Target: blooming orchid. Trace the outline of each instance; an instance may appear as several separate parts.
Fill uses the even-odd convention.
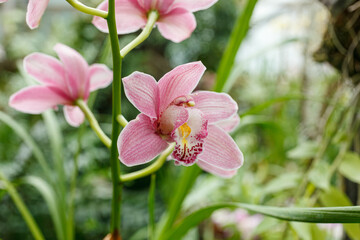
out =
[[[60,59],[60,61],[53,57],[40,53],[35,53],[31,54],[24,59],[24,68],[27,73],[38,81],[42,85],[30,86],[25,88],[12,95],[8,104],[17,110],[27,113],[34,114],[38,114],[43,112],[48,109],[57,108],[57,105],[64,105],[64,111],[65,117],[68,123],[73,126],[79,126],[84,120],[84,115],[79,108],[74,103],[79,99],[87,100],[90,92],[108,86],[112,80],[112,72],[104,64],[94,64],[90,66],[80,54],[73,49],[63,44],[57,44],[54,49]]]
[[[165,38],[175,42],[180,42],[190,37],[191,34],[196,27],[196,21],[193,12],[206,9],[213,5],[218,0],[115,0],[116,21],[118,34],[124,34],[134,32],[142,28],[144,28],[147,22],[149,13],[152,11],[157,11],[159,17],[157,21],[157,25],[160,32]],[[100,17],[94,17],[93,24],[100,30],[104,32],[108,32],[107,21]],[[106,0],[98,6],[98,9],[106,11],[108,10],[108,1]]]
[[[26,16],[26,21],[28,25],[31,29],[37,28],[44,13],[47,6],[49,2],[49,0],[29,0]],[[6,2],[8,0],[0,0],[0,3]]]
[[[192,92],[197,85],[205,70],[205,66],[199,61],[179,66],[162,77],[158,82],[151,76],[143,73],[137,72],[123,79],[125,94],[134,106],[141,112],[135,120],[130,121],[120,134],[118,141],[119,158],[127,167],[146,163],[150,161],[163,151],[172,142],[176,143],[172,156],[176,165],[190,166],[196,163],[202,168],[207,171],[223,177],[232,177],[243,162],[243,155],[234,141],[224,129],[218,123],[222,124],[227,130],[232,130],[239,119],[236,114],[238,108],[236,103],[228,94],[205,91]]]

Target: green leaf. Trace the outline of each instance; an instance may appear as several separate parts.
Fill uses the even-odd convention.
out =
[[[301,175],[300,173],[290,172],[291,173],[287,173],[283,174],[269,182],[264,188],[263,190],[263,194],[271,194],[279,192],[285,190],[295,188],[299,184],[301,179]]]
[[[186,217],[175,226],[163,239],[175,240],[180,239],[186,234],[186,232],[199,224],[208,217],[215,211],[222,208],[243,208],[249,211],[257,212],[258,213],[283,220],[314,223],[360,223],[360,207],[344,207],[322,208],[301,208],[275,207],[235,203],[222,203],[220,204],[216,204],[197,210]]]
[[[319,162],[310,170],[309,175],[309,179],[313,185],[314,184],[317,187],[324,190],[328,190],[330,187],[330,181],[331,175],[330,166],[328,163],[324,162]]]
[[[0,111],[0,120],[13,129],[13,130],[25,143],[31,150],[34,156],[35,157],[42,168],[44,172],[48,177],[50,181],[52,179],[51,172],[51,171],[43,154],[39,147],[34,140],[26,130],[12,118],[8,115]]]
[[[352,181],[357,183],[360,184],[360,157],[358,154],[350,152],[349,152],[345,154],[344,158],[341,163],[339,167],[339,172],[344,176]]]
[[[29,228],[31,233],[35,240],[43,240],[45,239],[41,231],[30,212],[23,201],[21,197],[18,193],[15,187],[6,179],[4,175],[0,172],[0,180],[2,180],[3,185],[7,192],[8,192],[17,208],[18,209]]]
[[[335,188],[330,188],[328,191],[324,192],[320,195],[320,200],[323,205],[327,207],[336,206],[350,206],[352,205],[350,200],[341,192]],[[352,240],[360,240],[360,228],[359,224],[344,224],[345,231]]]
[[[63,225],[62,220],[62,215],[64,215],[66,211],[61,210],[59,202],[57,197],[51,186],[47,182],[40,178],[35,176],[30,176],[25,178],[24,179],[24,183],[28,184],[32,186],[38,190],[43,197],[47,205],[54,224],[56,232],[57,238],[59,240],[65,240],[65,232],[66,226]]]
[[[242,12],[238,17],[232,32],[228,45],[222,58],[217,72],[217,76],[214,88],[214,91],[220,92],[224,90],[223,89],[228,79],[235,60],[236,55],[240,47],[242,42],[247,34],[249,27],[251,17],[256,4],[258,0],[248,0]]]
[[[293,159],[304,160],[314,158],[318,149],[318,145],[316,142],[312,141],[307,141],[297,145],[297,146],[289,151],[288,150],[287,156],[288,158]]]

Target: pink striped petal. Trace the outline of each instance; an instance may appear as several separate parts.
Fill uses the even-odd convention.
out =
[[[160,15],[165,13],[169,11],[170,9],[170,8],[176,0],[138,0],[139,5],[147,12],[150,10],[155,9],[159,12]]]
[[[199,160],[198,162],[197,160],[197,165],[204,170],[215,175],[225,178],[232,178],[235,174],[236,176],[237,170],[225,170],[218,168],[203,161]]]
[[[195,108],[201,110],[207,120],[211,123],[226,119],[230,117],[236,113],[238,109],[238,105],[228,94],[224,93],[220,93],[205,91],[199,91],[191,95],[195,102]]]
[[[7,1],[8,0],[0,0],[0,3],[3,3]]]
[[[90,80],[90,90],[91,92],[101,88],[105,88],[106,87],[111,83],[113,78],[113,74],[112,72],[106,65],[102,64],[94,64],[92,65],[91,65],[89,70]]]
[[[49,2],[49,0],[29,0],[26,16],[26,21],[28,25],[31,29],[37,28],[44,13]]]
[[[194,15],[190,12],[184,9],[180,8],[176,8],[164,15],[161,15],[157,23],[158,28],[163,37],[172,41],[178,43],[190,37],[192,33],[196,27],[196,21]]]
[[[196,12],[197,11],[206,9],[210,7],[215,4],[218,0],[176,0],[174,7],[184,8],[192,12]]]
[[[64,115],[66,120],[71,126],[76,127],[80,126],[84,121],[85,116],[84,115],[80,108],[76,106],[64,106]]]
[[[38,114],[43,112],[48,109],[55,108],[60,104],[71,104],[71,102],[62,91],[54,87],[42,86],[30,86],[32,87],[27,87],[17,92],[10,97],[9,103],[10,107],[22,112],[34,114]]]
[[[200,62],[193,62],[176,67],[161,78],[158,83],[160,100],[160,106],[159,110],[160,114],[167,108],[170,103],[178,97],[190,94],[194,90],[206,69],[204,65]]]
[[[71,95],[74,100],[79,99],[77,98],[87,99],[89,92],[89,67],[87,63],[83,57],[79,53],[73,49],[65,45],[61,44],[56,44],[54,48],[59,57],[62,62],[67,75],[66,79],[68,88]]]
[[[118,34],[125,34],[134,32],[145,26],[147,21],[147,12],[142,9],[137,3],[136,1],[132,0],[115,0],[116,22],[117,30]],[[99,30],[103,32],[108,33],[108,28],[106,20],[100,17],[95,16],[92,22]],[[99,5],[97,8],[108,12],[108,1],[106,0]]]
[[[24,58],[24,68],[26,72],[40,82],[46,85],[58,86],[59,88],[66,89],[65,80],[65,72],[63,66],[60,61],[53,57],[40,53],[33,53]]]
[[[143,164],[148,162],[155,158],[160,153],[167,148],[168,144],[160,136],[156,134],[151,122],[150,118],[143,114],[141,114],[134,120],[130,121],[128,125],[124,128],[120,134],[118,141],[119,158],[121,162],[127,166],[131,166]]]
[[[158,108],[159,96],[157,83],[155,79],[151,76],[143,73],[138,72],[134,72],[134,73],[127,77],[123,78],[124,89],[127,97],[134,106],[140,111],[146,115],[153,118],[157,118],[159,114],[158,113]]]
[[[221,128],[227,132],[231,132],[237,127],[240,122],[240,118],[238,114],[234,114],[233,116],[229,118],[215,123],[215,125],[216,125]]]
[[[203,161],[218,168],[226,170],[233,170],[237,169],[241,167],[243,163],[243,155],[234,141],[224,130],[214,125],[208,125],[208,135],[204,142],[204,147],[203,151],[199,156],[199,160]]]

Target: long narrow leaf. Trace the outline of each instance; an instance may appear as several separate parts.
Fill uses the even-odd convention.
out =
[[[12,118],[8,115],[0,111],[0,121],[4,122],[7,125],[20,137],[31,150],[44,172],[49,178],[49,180],[52,179],[51,172],[46,160],[42,152],[39,147],[34,140],[26,130]]]
[[[11,197],[22,216],[29,228],[31,233],[35,240],[45,240],[45,239],[40,229],[36,223],[30,212],[23,201],[13,185],[5,178],[1,172],[0,173],[0,179],[4,185],[5,188]]]
[[[60,209],[57,196],[49,184],[41,178],[33,176],[29,176],[24,179],[24,183],[26,183],[32,186],[37,189],[44,199],[49,209],[51,217],[53,221],[55,227],[57,238],[59,240],[65,240],[65,230],[66,226],[64,226],[62,221],[61,218],[61,214],[63,214]]]
[[[204,220],[211,216],[212,213],[217,210],[223,208],[243,208],[247,210],[255,212],[275,218],[283,220],[291,221],[315,223],[360,223],[360,206],[350,207],[341,207],[319,208],[300,208],[274,207],[255,205],[236,203],[222,203],[209,206],[198,210],[183,219],[172,231],[168,233],[164,239],[173,240],[181,239],[189,230],[196,226]]]
[[[230,38],[228,45],[222,58],[218,70],[215,84],[214,91],[221,92],[223,89],[228,79],[235,60],[236,55],[240,47],[240,46],[248,31],[251,17],[256,4],[258,0],[248,0],[244,9],[238,18],[235,25]]]

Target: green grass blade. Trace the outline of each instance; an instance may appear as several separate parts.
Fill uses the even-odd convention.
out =
[[[197,210],[183,219],[177,226],[162,239],[175,240],[180,239],[191,229],[199,224],[204,220],[211,216],[212,213],[217,210],[223,208],[241,208],[282,220],[291,221],[315,223],[360,223],[360,206],[350,207],[338,207],[316,208],[299,208],[277,207],[264,206],[238,203],[219,203],[221,204],[216,204]]]
[[[5,188],[11,197],[17,208],[18,209],[29,228],[31,233],[35,240],[45,240],[45,239],[40,229],[36,223],[30,212],[23,201],[13,185],[5,178],[1,172],[0,173],[0,179],[4,185]]]
[[[4,122],[7,125],[20,137],[31,150],[34,156],[37,160],[46,175],[49,179],[49,180],[53,179],[51,175],[51,171],[45,158],[43,153],[40,149],[40,148],[36,143],[34,140],[26,130],[12,118],[8,115],[3,112],[0,111],[0,121]]]
[[[44,199],[49,209],[50,214],[54,224],[57,238],[59,240],[66,240],[65,236],[66,236],[65,230],[66,226],[63,225],[62,219],[61,215],[66,214],[62,211],[61,211],[56,193],[53,190],[51,186],[47,182],[40,178],[35,176],[30,176],[25,178],[24,179],[24,183],[28,184],[32,186],[37,189]]]
[[[215,81],[214,91],[219,92],[223,91],[223,89],[230,75],[231,70],[233,66],[237,52],[240,47],[242,42],[247,34],[249,27],[251,17],[256,4],[258,0],[248,0],[244,9],[238,17],[231,35],[228,45],[222,58],[217,72],[216,83]]]

